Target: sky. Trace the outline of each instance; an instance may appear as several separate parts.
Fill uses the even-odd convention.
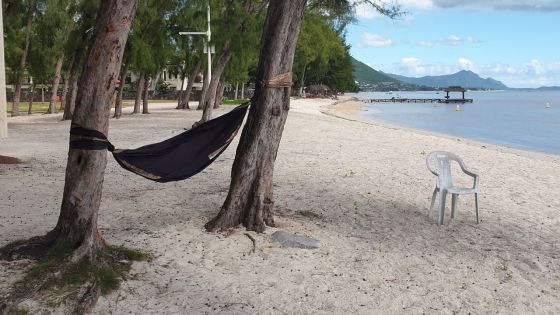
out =
[[[450,74],[463,70],[471,70],[484,78],[491,77],[502,82],[510,87],[521,87],[560,86],[560,0],[395,0],[407,14],[395,20],[379,15],[370,6],[360,5],[356,8],[357,23],[348,26],[347,41],[351,46],[351,55],[375,69],[390,73],[415,77]]]

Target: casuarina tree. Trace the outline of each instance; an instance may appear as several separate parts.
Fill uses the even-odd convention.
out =
[[[44,274],[27,281],[20,287],[13,290],[0,308],[1,313],[42,287],[44,283],[57,277],[70,269],[77,264],[88,264],[90,270],[107,267],[109,263],[105,250],[107,245],[97,229],[97,220],[107,159],[107,150],[91,150],[86,148],[78,149],[71,146],[69,150],[61,209],[56,227],[44,236],[13,243],[2,250],[0,258],[5,259],[37,258],[46,254],[48,250],[55,248],[64,248],[68,250],[59,264],[46,270]],[[87,56],[82,74],[72,123],[107,135],[112,97],[114,93],[115,80],[118,76],[123,52],[136,9],[138,0],[103,0],[98,12],[93,42]],[[88,310],[96,301],[101,289],[99,278],[93,277],[87,291],[75,312],[82,313]],[[70,142],[77,139],[75,135],[70,137]],[[83,140],[88,135],[80,135]]]

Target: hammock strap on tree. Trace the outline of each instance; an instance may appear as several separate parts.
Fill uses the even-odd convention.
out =
[[[136,149],[115,149],[104,134],[98,131],[85,128],[76,124],[72,124],[70,132],[70,149],[93,150],[109,150],[118,163],[124,168],[148,179],[160,182],[166,182],[182,180],[190,177],[200,172],[213,162],[228,146],[232,141],[240,128],[251,101],[237,107],[225,114],[161,142],[144,146]]]
[[[261,81],[261,86],[264,88],[287,88],[292,86],[292,72],[288,72],[277,75],[270,79]]]

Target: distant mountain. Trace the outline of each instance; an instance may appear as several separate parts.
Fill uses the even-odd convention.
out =
[[[377,71],[364,63],[352,58],[353,66],[353,75],[361,90],[374,90],[381,91],[404,90],[417,90],[418,88],[416,85],[405,83],[391,77],[379,71]]]
[[[376,84],[384,82],[388,82],[399,83],[399,81],[381,72],[375,70],[369,66],[364,63],[352,58],[353,66],[354,66],[353,73],[355,78],[359,83],[370,84]]]
[[[463,70],[454,74],[437,76],[426,76],[417,78],[385,73],[388,76],[406,83],[417,85],[422,85],[437,88],[442,88],[454,85],[455,86],[461,86],[465,88],[478,89],[509,89],[506,85],[499,81],[490,78],[484,79],[472,71]]]
[[[540,87],[535,90],[542,91],[560,91],[560,86],[542,86],[544,87]]]

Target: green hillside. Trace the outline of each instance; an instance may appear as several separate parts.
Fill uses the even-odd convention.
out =
[[[352,57],[352,61],[354,69],[353,70],[354,78],[360,85],[365,84],[378,84],[384,82],[388,82],[399,83],[399,81],[384,74],[373,69],[367,65],[359,61]]]

